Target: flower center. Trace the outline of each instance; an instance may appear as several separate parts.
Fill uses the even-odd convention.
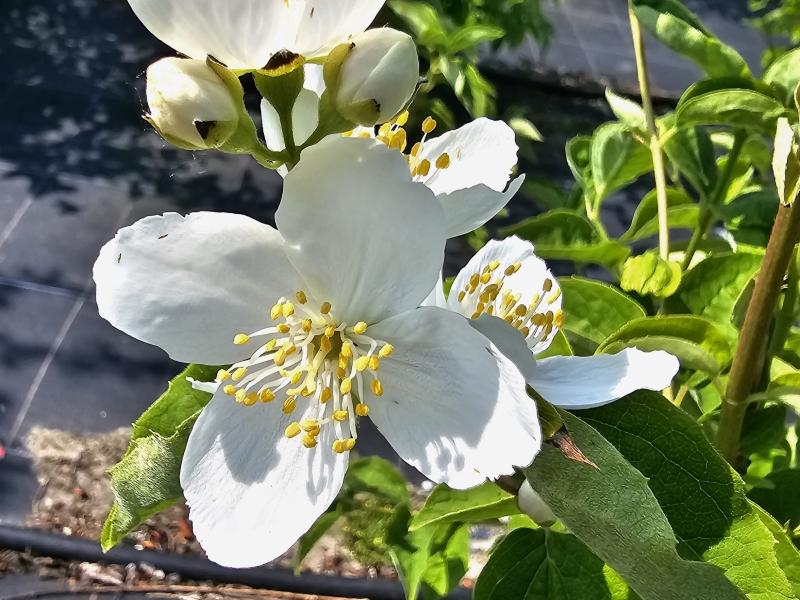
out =
[[[248,359],[219,372],[216,380],[224,385],[223,391],[245,407],[280,400],[284,414],[290,415],[298,411],[298,403],[307,402],[302,421],[292,421],[285,431],[286,438],[299,437],[305,447],[314,448],[322,428],[326,426],[334,427],[336,436],[332,449],[339,453],[351,451],[356,444],[358,418],[369,415],[366,390],[376,397],[383,396],[383,386],[378,376],[381,360],[390,357],[394,350],[393,345],[367,335],[368,325],[362,321],[350,325],[335,318],[335,311],[329,302],[323,302],[314,309],[305,292],[297,291],[294,302],[281,297],[270,311],[270,318],[278,324],[249,334],[242,333],[235,335],[234,344],[243,345],[254,339],[266,338],[266,342]]]
[[[549,336],[563,324],[563,313],[561,309],[552,310],[552,306],[557,302],[561,294],[561,289],[555,285],[552,279],[545,279],[541,290],[533,294],[527,303],[522,302],[522,295],[507,289],[507,279],[519,272],[523,263],[517,262],[504,266],[497,259],[487,265],[479,272],[472,273],[462,290],[452,290],[451,293],[457,293],[457,298],[462,308],[462,313],[474,320],[485,314],[500,317],[521,332],[531,347]]]
[[[433,132],[437,126],[436,120],[429,116],[422,122],[422,139],[411,147],[410,151],[406,153],[408,141],[407,131],[404,127],[409,117],[408,111],[404,111],[393,121],[385,123],[379,127],[377,136],[373,129],[367,128],[345,132],[345,137],[357,136],[376,139],[390,148],[398,150],[406,158],[414,181],[429,183],[442,171],[448,168],[452,162],[450,154],[445,152],[439,155],[433,163],[427,158],[422,158],[421,154],[429,134]]]

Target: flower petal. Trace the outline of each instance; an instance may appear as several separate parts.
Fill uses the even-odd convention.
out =
[[[475,230],[493,218],[499,211],[505,207],[521,187],[525,179],[524,175],[513,180],[505,191],[495,191],[485,185],[481,184],[462,190],[456,190],[450,193],[437,195],[445,213],[446,229],[448,238],[465,234]]]
[[[316,129],[319,121],[318,116],[319,96],[311,90],[305,88],[300,91],[292,110],[293,135],[296,145],[301,145],[306,142],[311,135]],[[262,99],[261,108],[262,122],[266,144],[271,151],[282,151],[286,147],[280,122],[280,118],[276,110],[266,99]]]
[[[420,306],[426,307],[436,307],[446,309],[448,308],[447,301],[444,290],[444,285],[441,273],[436,284],[427,297],[421,302]]]
[[[547,349],[558,331],[558,321],[562,303],[561,292],[556,279],[548,269],[545,263],[535,255],[533,244],[513,236],[502,241],[492,240],[483,247],[457,275],[448,298],[448,307],[468,317],[477,316],[480,292],[484,284],[478,287],[475,293],[461,296],[461,292],[470,288],[470,280],[476,273],[479,277],[494,265],[489,285],[496,284],[501,288],[494,300],[483,304],[483,313],[491,305],[495,316],[515,315],[514,311],[522,305],[532,313],[540,315],[549,324],[536,326],[529,320],[519,326],[528,328],[527,342],[532,351],[537,354]],[[520,297],[510,307],[506,302],[508,294]],[[519,267],[512,275],[506,275],[506,269],[518,263]]]
[[[679,361],[672,355],[663,351],[645,352],[632,348],[613,355],[603,354],[585,357],[553,357],[537,362],[535,374],[528,381],[529,385],[547,401],[562,408],[573,409],[586,409],[604,405],[640,389],[659,391],[667,387],[679,369]]]
[[[504,356],[514,364],[526,380],[531,380],[536,372],[537,366],[531,351],[520,332],[501,318],[484,315],[477,319],[469,321],[470,325],[490,340]]]
[[[433,166],[440,155],[447,153],[450,158],[450,166],[445,169],[432,169],[424,181],[438,196],[481,185],[485,186],[497,192],[501,192],[505,190],[509,181],[512,169],[517,163],[518,148],[513,130],[502,121],[495,121],[485,118],[479,118],[464,126],[427,141],[423,146],[420,157],[428,159]]]
[[[295,38],[304,14],[306,2],[296,1],[285,3],[279,0],[183,0],[128,0],[131,7],[143,24],[159,39],[179,52],[196,59],[205,59],[209,54],[232,69],[254,69],[264,67],[273,53],[284,48]]]
[[[174,213],[147,217],[121,230],[102,249],[93,269],[99,313],[114,326],[136,338],[163,348],[174,360],[207,364],[228,364],[250,355],[255,348],[251,345],[235,346],[232,342],[234,334],[262,329],[268,321],[267,310],[280,296],[292,294],[298,289],[298,276],[285,257],[282,239],[276,230],[247,217],[224,213],[197,212],[184,216]]]
[[[188,504],[195,534],[211,560],[229,567],[252,567],[271,561],[285,552],[331,504],[341,487],[348,463],[347,455],[333,452],[334,432],[332,426],[321,429],[318,446],[308,450],[298,438],[289,439],[284,436],[285,428],[298,417],[282,415],[280,402],[244,407],[219,390],[199,418],[190,436],[181,470],[181,483]]]
[[[535,402],[528,397],[522,375],[486,338],[469,326],[466,320],[452,312],[428,306],[393,317],[370,328],[370,335],[390,342],[396,351],[382,362],[378,372],[385,394],[380,397],[369,396],[370,417],[400,456],[435,482],[444,482],[454,488],[465,489],[513,472],[513,466],[528,466],[540,449],[541,437]]]
[[[314,298],[332,303],[336,318],[351,323],[359,321],[374,323],[388,316],[417,307],[434,286],[443,260],[445,240],[442,210],[430,191],[423,185],[412,182],[407,164],[400,153],[370,139],[330,136],[318,144],[303,151],[300,162],[286,177],[282,202],[276,214],[278,227],[287,242],[287,255],[306,281]]]
[[[306,0],[302,26],[298,32],[294,51],[306,55],[318,54],[327,50],[336,44],[345,41],[349,36],[364,31],[372,22],[386,0]]]

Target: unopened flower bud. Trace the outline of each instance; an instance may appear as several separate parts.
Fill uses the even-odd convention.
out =
[[[545,527],[553,525],[558,520],[550,508],[526,480],[522,485],[518,493],[518,505],[521,511],[533,519],[539,525]]]
[[[202,149],[217,148],[226,142],[236,130],[239,122],[239,110],[230,89],[220,75],[206,62],[201,60],[174,58],[164,58],[151,65],[147,70],[147,86],[146,93],[150,112],[147,118],[167,141],[185,149]]]
[[[335,91],[335,104],[341,115],[353,122],[367,126],[388,121],[402,111],[412,98],[419,80],[419,64],[416,47],[411,37],[405,33],[389,28],[371,29],[353,37],[350,44],[351,48],[342,61]]]

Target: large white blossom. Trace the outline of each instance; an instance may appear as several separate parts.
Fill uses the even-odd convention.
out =
[[[455,278],[449,296],[445,297],[440,281],[426,300],[425,305],[444,307],[470,318],[473,326],[493,341],[506,357],[516,364],[531,387],[547,401],[562,408],[581,409],[597,407],[611,402],[639,389],[661,390],[667,387],[679,369],[678,359],[664,351],[644,352],[632,347],[616,354],[602,354],[591,356],[559,356],[535,360],[534,356],[546,351],[563,323],[561,288],[543,261],[535,255],[533,245],[514,236],[501,241],[492,240],[474,256]]]
[[[401,457],[434,481],[466,489],[530,464],[542,443],[535,404],[526,394],[524,378],[512,362],[462,316],[436,307],[418,307],[437,279],[446,241],[444,213],[429,188],[414,181],[402,155],[374,141],[336,136],[304,151],[298,165],[287,175],[275,229],[243,216],[217,213],[168,214],[146,218],[120,231],[102,250],[94,269],[100,315],[132,336],[159,346],[178,361],[233,365],[219,373],[215,394],[191,432],[180,475],[196,534],[212,561],[235,567],[255,566],[276,558],[303,534],[338,494],[358,432],[358,420],[369,417]]]
[[[265,68],[272,58],[283,51],[308,58],[324,55],[334,46],[368,27],[386,0],[128,0],[133,10],[145,26],[159,39],[187,57],[205,60],[208,54],[232,69],[253,70]]]

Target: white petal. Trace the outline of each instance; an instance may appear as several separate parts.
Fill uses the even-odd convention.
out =
[[[613,355],[603,354],[585,357],[555,357],[541,360],[537,364],[535,373],[528,381],[529,385],[547,401],[562,408],[573,409],[585,409],[604,405],[640,389],[659,391],[667,387],[679,369],[679,361],[672,355],[663,351],[645,352],[632,348]]]
[[[518,369],[526,380],[532,379],[537,371],[537,366],[531,351],[520,332],[501,318],[485,315],[477,319],[469,321],[470,325],[489,339],[505,357],[509,359]]]
[[[303,15],[303,21],[297,35],[296,42],[291,49],[300,54],[309,55],[319,54],[329,49],[334,45],[344,41],[351,35],[362,32],[370,25],[386,0],[306,0]]]
[[[224,213],[197,212],[185,217],[176,213],[148,217],[119,231],[102,249],[93,269],[99,313],[114,326],[136,338],[163,348],[174,360],[207,364],[229,364],[252,354],[253,344],[234,346],[232,340],[236,333],[254,331],[266,327],[268,309],[280,296],[292,294],[298,287],[298,276],[285,257],[282,239],[276,230],[247,217]]]
[[[369,335],[391,342],[395,349],[394,354],[382,361],[379,373],[385,394],[381,397],[369,396],[370,417],[399,455],[433,481],[446,483],[455,488],[464,489],[513,472],[513,467],[529,465],[541,447],[541,433],[534,401],[527,396],[522,375],[486,338],[473,329],[463,317],[442,309],[429,307],[396,316],[370,328]]]
[[[459,302],[459,293],[466,288],[472,275],[476,273],[481,274],[494,260],[499,263],[492,281],[499,280],[507,267],[516,263],[522,264],[519,271],[509,276],[503,276],[500,293],[493,303],[496,316],[504,316],[502,309],[505,294],[509,292],[520,296],[519,302],[529,308],[536,306],[536,313],[556,315],[561,309],[562,299],[557,280],[548,269],[545,263],[534,254],[534,246],[530,243],[513,236],[501,241],[491,240],[475,255],[456,277],[447,301],[449,308],[471,318],[476,309],[476,297],[467,297],[463,302]],[[527,340],[532,351],[537,354],[548,348],[557,332],[557,327],[553,327],[548,335],[542,337],[538,335],[535,329],[531,328]]]
[[[442,210],[432,193],[423,185],[412,182],[407,164],[400,153],[373,140],[330,136],[318,144],[303,151],[300,162],[286,177],[282,202],[276,214],[278,227],[287,242],[287,255],[306,281],[314,298],[332,303],[336,318],[352,323],[359,321],[374,323],[386,317],[418,306],[433,287],[443,261],[445,240]]]
[[[285,3],[280,0],[162,0],[129,0],[130,5],[140,20],[154,35],[179,52],[196,59],[205,59],[209,54],[233,69],[254,69],[264,67],[274,52],[284,48],[296,37],[305,9],[306,2],[300,1]]]
[[[448,168],[441,170],[432,169],[424,182],[438,195],[445,194],[481,185],[485,186],[497,192],[501,192],[505,190],[509,181],[512,169],[517,163],[517,154],[518,148],[513,130],[504,122],[480,118],[464,126],[424,143],[420,157],[429,159],[432,165],[441,154],[446,153],[450,156],[451,162]]]
[[[304,67],[304,89],[314,92],[320,98],[325,90],[324,73],[324,66],[311,63],[307,63]]]
[[[441,273],[436,284],[427,297],[421,302],[420,306],[429,306],[447,309],[447,300],[444,291],[444,287]]]
[[[319,122],[318,112],[319,104],[319,97],[313,92],[303,88],[299,93],[292,111],[293,135],[296,145],[302,145],[316,129]],[[275,109],[266,99],[262,99],[261,106],[262,122],[266,144],[270,150],[279,151],[286,149],[285,143],[278,113]]]
[[[347,467],[347,455],[332,452],[333,427],[323,427],[317,448],[305,449],[299,438],[289,439],[284,436],[285,429],[296,417],[283,416],[280,402],[244,407],[220,391],[202,413],[191,434],[181,468],[181,483],[188,504],[195,534],[211,560],[226,566],[240,568],[260,565],[279,557],[300,537],[329,506],[339,492]]]
[[[481,184],[468,188],[437,196],[442,205],[445,216],[447,236],[454,237],[468,233],[483,225],[494,217],[500,210],[504,208],[518,191],[525,180],[524,175],[514,179],[505,191],[497,192],[485,185]]]

